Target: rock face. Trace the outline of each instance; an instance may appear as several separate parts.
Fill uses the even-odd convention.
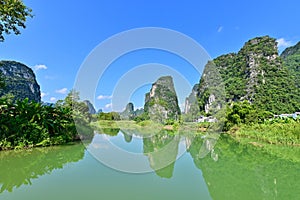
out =
[[[191,113],[195,113],[196,115],[198,111],[199,112],[197,97],[198,92],[199,88],[199,84],[195,84],[193,87],[191,94],[186,98],[185,103],[185,108],[184,113],[186,114]]]
[[[0,61],[0,72],[2,73],[5,83],[5,87],[1,90],[0,91],[0,96],[10,93],[14,95],[16,101],[17,100],[22,100],[26,98],[27,98],[31,101],[41,102],[41,98],[40,87],[38,84],[34,73],[30,68],[23,64],[18,62],[12,61]]]
[[[173,80],[171,76],[163,76],[158,79],[152,86],[150,92],[146,94],[145,101],[144,110],[149,116],[151,120],[162,123],[166,123],[169,120],[179,120],[179,117],[181,113],[178,105],[178,101],[176,93],[174,86]]]
[[[176,157],[178,153],[178,150],[180,139],[179,135],[175,136],[161,132],[152,137],[147,138],[143,138],[143,150],[145,155],[148,156],[148,161],[149,159],[150,166],[155,172],[158,176],[165,178],[171,178],[173,175],[174,168]]]
[[[88,112],[91,114],[96,114],[96,111],[92,103],[88,100],[84,100],[83,102],[87,105],[88,109]]]
[[[212,105],[216,104],[217,98],[214,92],[210,92],[209,89],[218,86],[212,82],[219,80],[214,80],[216,76],[213,69],[217,70],[222,80],[218,84],[222,85],[223,83],[225,90],[225,101],[230,102],[247,100],[255,105],[259,108],[265,110],[275,113],[291,113],[300,109],[299,101],[300,102],[299,92],[295,86],[295,79],[289,72],[278,53],[276,40],[267,36],[259,37],[249,40],[238,53],[233,53],[221,56],[208,63],[205,68],[199,84],[198,98],[200,109],[203,113],[208,113]],[[297,51],[293,49],[288,49],[281,57],[286,58]],[[211,64],[216,67],[212,69]],[[208,84],[209,80],[212,83]]]
[[[131,102],[127,104],[125,109],[124,111],[120,113],[120,116],[122,120],[130,120],[134,118],[135,116],[134,107],[133,102],[132,104]]]

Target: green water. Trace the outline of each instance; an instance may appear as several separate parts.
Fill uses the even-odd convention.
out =
[[[219,139],[213,149],[199,136],[191,136],[187,137],[161,134],[150,138],[142,138],[126,134],[121,132],[110,133],[106,138],[115,145],[129,152],[142,153],[148,163],[149,169],[154,169],[155,172],[134,174],[121,172],[106,166],[100,162],[91,150],[94,146],[99,147],[99,137],[104,135],[96,134],[92,142],[87,145],[87,150],[83,144],[30,149],[30,150],[0,152],[0,199],[23,199],[108,199],[112,200],[117,199],[227,199],[300,199],[300,163],[295,159],[262,151],[254,147],[239,144],[228,138],[224,137]],[[173,163],[162,169],[158,166],[166,160],[174,159],[183,148],[187,148],[186,152]],[[165,147],[169,145],[165,154],[149,154],[149,153]],[[300,151],[297,149],[290,149],[289,155]],[[206,155],[204,147],[212,150]],[[300,154],[292,157],[300,157]]]

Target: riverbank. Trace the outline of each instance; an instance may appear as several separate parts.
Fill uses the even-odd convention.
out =
[[[228,131],[227,133],[236,140],[246,142],[252,144],[256,146],[261,146],[265,144],[276,145],[300,146],[300,123],[295,121],[296,122],[282,123],[282,122],[270,124],[263,124],[243,125],[235,126]]]

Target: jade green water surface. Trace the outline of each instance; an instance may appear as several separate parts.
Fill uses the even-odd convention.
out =
[[[88,149],[96,144],[97,138],[104,134],[95,134],[94,139],[85,145],[81,144],[58,146],[17,151],[0,151],[0,199],[10,200],[43,199],[117,199],[231,199],[300,199],[300,173],[299,150],[290,148],[282,155],[278,149],[266,150],[248,145],[242,145],[227,137],[221,137],[213,148],[203,158],[203,146],[209,148],[207,141],[200,136],[183,136],[163,134],[150,138],[142,138],[126,134],[121,131],[110,131],[106,136],[116,145],[132,152],[139,152],[143,154],[153,172],[135,174],[122,172],[108,167],[95,158]],[[158,164],[171,157],[175,159],[180,150],[180,141],[185,144],[186,152],[175,161],[162,169],[156,168]],[[169,143],[171,147],[167,154],[161,155],[157,154],[150,156],[149,152],[162,148]]]

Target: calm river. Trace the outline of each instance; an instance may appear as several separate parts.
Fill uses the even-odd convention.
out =
[[[246,145],[241,145],[226,137],[220,138],[214,146],[200,136],[192,136],[182,137],[164,134],[156,135],[150,138],[143,138],[134,133],[129,134],[118,130],[95,134],[94,139],[85,145],[81,144],[40,148],[18,151],[0,151],[0,199],[11,200],[48,200],[60,199],[64,200],[95,199],[111,200],[128,199],[158,200],[163,199],[169,200],[180,199],[223,199],[228,200],[239,199],[300,199],[300,162],[296,159],[269,153],[258,148]],[[138,159],[142,159],[147,164],[141,167],[148,173],[132,173],[120,172],[117,168],[126,171],[135,170],[137,160],[124,160],[128,164],[122,165],[122,159],[109,154],[111,159],[105,157],[104,153],[109,151],[112,146],[139,155]],[[163,168],[166,163],[173,160],[177,160]],[[108,141],[113,145],[104,144],[103,140]],[[108,160],[104,165],[99,159]],[[113,166],[114,170],[106,165]],[[158,150],[166,148],[163,152]],[[293,153],[292,149],[289,153]]]

